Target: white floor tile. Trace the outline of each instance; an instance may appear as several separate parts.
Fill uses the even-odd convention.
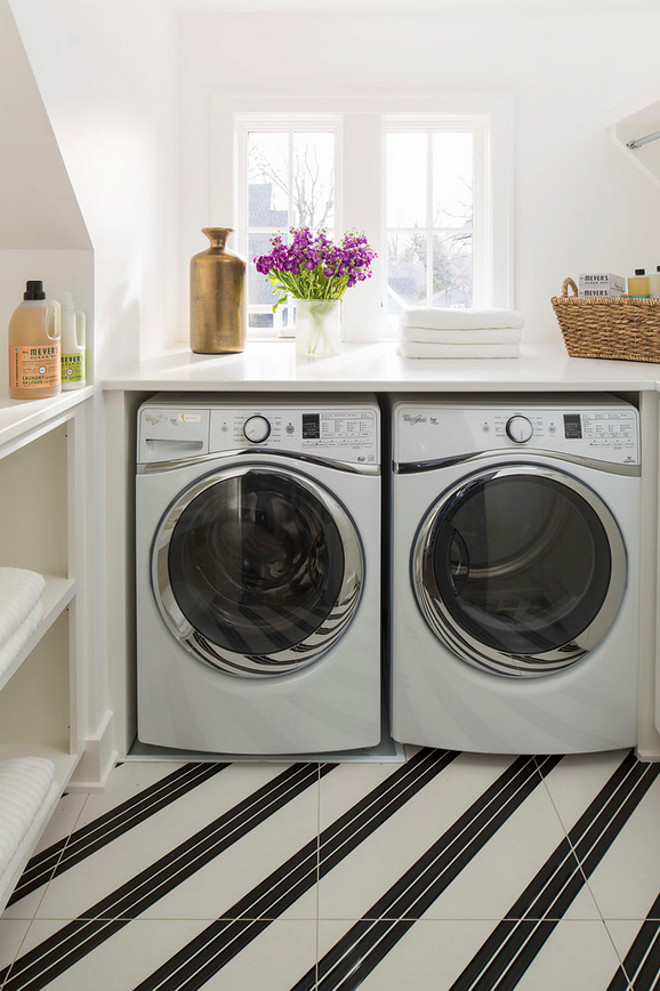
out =
[[[545,784],[562,823],[568,833],[626,756],[627,751],[611,751],[598,754],[588,754],[570,755],[563,757],[556,767],[545,776]]]
[[[472,755],[462,755],[441,772],[321,880],[319,888],[319,903],[320,919],[347,918],[358,919],[370,910],[372,906],[456,820],[511,763],[511,759],[494,757],[478,758]],[[347,796],[341,792],[342,779],[321,781],[321,820],[323,824],[342,813],[356,798],[356,785],[349,787]]]
[[[44,985],[44,991],[121,991],[130,991],[205,930],[207,923],[189,920],[132,921],[94,950]],[[316,927],[313,921],[291,922],[278,921],[271,924],[221,969],[203,984],[204,991],[235,991],[254,988],[260,991],[287,991],[316,961]],[[53,934],[55,923],[47,920],[34,923],[24,950],[32,949]]]
[[[424,918],[467,919],[500,919],[508,913],[527,886],[566,836],[547,794],[541,784],[503,824],[486,844],[463,869],[439,898],[424,914]],[[589,918],[598,918],[596,906],[584,904],[589,910]]]
[[[43,833],[34,853],[36,855],[54,844],[58,844],[67,839],[75,828],[79,828],[79,823],[85,804],[90,796],[86,794],[66,794],[60,800]]]
[[[618,958],[603,922],[590,921],[563,921],[558,923],[517,984],[516,991],[556,991],[560,988],[564,991],[605,991],[620,966]]]
[[[139,871],[152,864],[282,772],[281,765],[259,764],[234,764],[126,832],[52,881],[37,912],[37,918],[60,918],[69,919],[86,914],[101,899],[132,879]],[[230,847],[226,861],[229,866],[228,875],[234,879],[225,890],[210,889],[203,910],[197,904],[190,904],[178,914],[168,906],[165,918],[196,918],[213,916],[233,903],[237,888],[242,887],[237,872],[235,855]],[[301,822],[293,824],[292,829],[304,823],[307,834],[316,830],[317,782],[298,798]],[[247,875],[252,876],[261,869],[269,849],[261,832],[261,849],[246,837],[238,843],[243,844],[241,857],[252,857],[243,864]],[[137,766],[131,763],[122,768]]]
[[[26,920],[3,919],[0,919],[0,969],[3,969],[11,963],[19,951],[30,926],[30,921]],[[0,979],[0,989],[2,986],[2,979]]]
[[[473,956],[488,937],[493,927],[493,922],[468,920],[456,921],[422,920],[415,923],[365,978],[360,985],[360,991],[438,991],[450,988]],[[357,933],[368,932],[368,923],[322,921],[319,925],[319,957],[322,967],[322,957],[355,925]]]
[[[660,779],[656,779],[650,790],[646,794],[589,878],[589,886],[603,918],[608,919],[644,919],[660,892]]]

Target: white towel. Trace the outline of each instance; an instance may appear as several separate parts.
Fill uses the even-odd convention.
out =
[[[518,358],[520,353],[518,344],[450,345],[408,342],[401,340],[398,347],[399,353],[406,358],[429,358],[433,359],[464,358],[468,359],[499,358]]]
[[[0,648],[0,677],[8,669],[25,646],[43,618],[44,610],[43,605],[40,600],[32,609],[18,628]]]
[[[49,759],[37,757],[11,758],[0,764],[0,881],[0,911],[9,897],[23,864],[37,839],[60,790],[54,779],[54,765]]]
[[[512,328],[492,329],[446,330],[431,329],[409,326],[404,326],[401,330],[401,334],[404,340],[421,343],[473,345],[478,344],[502,344],[521,343],[521,330]]]
[[[33,608],[40,599],[45,587],[45,581],[43,576],[33,571],[11,567],[0,567],[0,648],[15,633],[30,613]]]
[[[497,329],[506,328],[521,329],[524,324],[524,318],[518,311],[505,309],[449,308],[425,307],[412,307],[403,311],[401,318],[401,327],[410,326],[420,327],[428,329],[460,330],[465,329]]]

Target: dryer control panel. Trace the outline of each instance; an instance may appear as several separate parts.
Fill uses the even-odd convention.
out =
[[[478,406],[468,402],[462,405],[396,403],[394,409],[394,460],[399,464],[427,462],[458,458],[491,451],[524,450],[620,465],[640,465],[639,414],[633,406],[613,398],[606,402],[585,398],[579,405],[574,402],[560,403],[517,404],[513,401],[494,401],[490,406]]]

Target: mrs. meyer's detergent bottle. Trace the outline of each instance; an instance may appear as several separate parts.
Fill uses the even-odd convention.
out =
[[[54,301],[47,301],[42,281],[27,281],[23,301],[15,310],[10,320],[8,333],[9,353],[9,396],[13,399],[38,399],[56,396],[61,392],[61,312],[59,304]]]

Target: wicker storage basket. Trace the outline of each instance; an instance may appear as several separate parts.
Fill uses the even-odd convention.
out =
[[[562,333],[568,354],[574,357],[608,359],[648,362],[660,362],[660,299],[618,297],[612,298],[590,298],[578,297],[576,284],[573,279],[567,278],[562,285],[562,297],[552,297],[551,302]],[[574,295],[567,294],[570,287]]]

